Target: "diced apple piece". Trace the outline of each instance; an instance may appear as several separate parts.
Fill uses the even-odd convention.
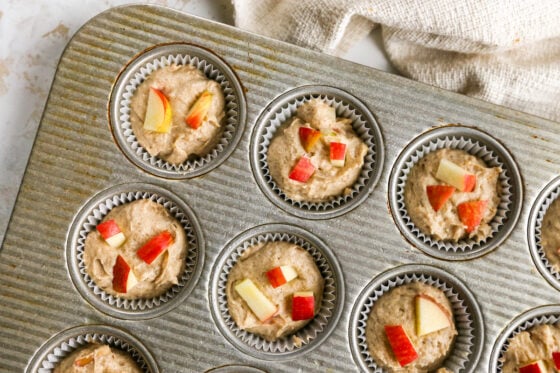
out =
[[[297,273],[292,266],[279,266],[281,267],[276,267],[268,271],[266,274],[272,287],[276,288],[289,282],[297,277]]]
[[[331,164],[332,164],[337,167],[343,167],[345,163],[346,151],[346,144],[338,142],[331,142],[330,145],[330,158]]]
[[[297,292],[293,294],[292,305],[292,321],[308,320],[314,318],[314,307],[315,301],[313,292],[309,291],[304,292]]]
[[[143,127],[144,129],[161,133],[168,133],[170,129],[172,121],[172,112],[170,104],[164,93],[155,88],[151,87],[148,96],[148,102]]]
[[[425,294],[420,294],[415,297],[416,330],[416,335],[421,336],[447,328],[451,326],[450,318],[446,309],[433,298]]]
[[[560,352],[553,352],[552,354],[552,358],[556,369],[560,370]]]
[[[125,242],[126,238],[119,227],[114,219],[111,219],[99,224],[98,224],[96,228],[102,237],[111,247],[116,248],[120,246]]]
[[[543,361],[542,360],[538,360],[526,365],[519,368],[519,373],[547,373],[548,371]]]
[[[413,345],[405,331],[402,325],[386,325],[384,328],[387,337],[392,350],[399,364],[403,367],[408,364],[409,364],[418,358],[418,355]]]
[[[432,207],[436,212],[440,210],[449,198],[451,197],[455,190],[454,186],[440,185],[430,185],[426,187],[426,191],[428,199]]]
[[[137,255],[148,264],[150,264],[163,252],[174,242],[174,238],[169,231],[163,231],[152,238],[137,251]]]
[[[277,306],[272,303],[257,287],[251,279],[246,279],[234,286],[236,291],[247,304],[251,310],[257,317],[263,323],[275,315],[278,310]]]
[[[89,364],[94,361],[93,355],[90,355],[85,357],[79,358],[74,361],[74,365],[78,367],[83,367]]]
[[[212,93],[206,90],[199,96],[199,97],[189,111],[185,119],[186,124],[190,127],[194,129],[198,129],[205,119],[207,115],[211,105],[213,97]]]
[[[466,227],[466,232],[469,233],[475,230],[479,225],[482,219],[486,209],[488,201],[484,200],[476,200],[462,203],[457,206],[458,215],[461,221]]]
[[[442,181],[455,187],[462,192],[472,192],[476,184],[476,175],[469,173],[461,167],[446,159],[441,159],[438,169],[436,173],[436,178]]]
[[[122,256],[118,255],[116,262],[113,268],[113,280],[112,284],[115,291],[121,293],[126,293],[136,285],[138,281],[133,272],[128,264]]]
[[[321,137],[321,132],[312,128],[306,127],[299,127],[299,135],[301,143],[306,152],[310,152]]]
[[[315,170],[315,166],[311,162],[311,161],[307,156],[302,156],[294,167],[289,174],[289,178],[293,180],[305,183],[311,177]]]

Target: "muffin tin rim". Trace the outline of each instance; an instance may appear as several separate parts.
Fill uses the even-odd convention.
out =
[[[402,148],[395,159],[388,178],[387,198],[391,217],[400,234],[410,245],[431,257],[447,261],[465,261],[479,258],[493,251],[503,244],[513,232],[521,216],[524,193],[524,188],[520,170],[515,159],[507,147],[491,135],[477,127],[460,124],[445,124],[429,128],[417,135]],[[479,142],[484,145],[490,145],[493,151],[506,158],[502,160],[505,165],[511,166],[509,180],[513,190],[512,194],[511,207],[508,211],[512,214],[503,226],[505,230],[500,228],[492,238],[477,249],[464,252],[448,252],[429,246],[423,242],[410,231],[398,213],[398,197],[397,188],[399,173],[405,163],[416,150],[421,145],[435,139],[448,137],[449,136],[464,137]],[[462,131],[457,133],[453,131]]]
[[[260,190],[270,202],[282,210],[296,217],[311,220],[324,220],[342,216],[352,211],[364,203],[378,185],[385,166],[385,144],[381,128],[373,113],[365,103],[353,94],[344,89],[329,85],[317,84],[307,84],[294,87],[278,94],[263,107],[258,115],[250,136],[249,153],[252,174]],[[259,162],[258,138],[263,132],[271,118],[276,113],[286,104],[307,95],[319,95],[332,96],[339,99],[343,102],[352,105],[363,116],[367,128],[371,131],[372,141],[375,147],[375,153],[371,176],[367,179],[362,191],[348,202],[326,211],[315,211],[299,208],[292,205],[272,191],[264,178]]]
[[[150,372],[151,373],[159,373],[160,369],[150,350],[142,343],[140,339],[131,334],[125,329],[111,325],[103,324],[88,324],[84,325],[76,325],[62,330],[52,335],[37,348],[27,363],[24,369],[24,373],[34,373],[41,369],[41,365],[50,354],[63,343],[67,342],[69,339],[78,337],[85,334],[97,334],[114,336],[127,343],[140,354]]]
[[[147,183],[133,182],[117,184],[99,191],[88,198],[80,207],[73,217],[66,234],[64,253],[67,272],[75,289],[84,301],[98,311],[115,318],[125,320],[145,320],[159,317],[179,306],[194,290],[200,279],[205,260],[205,239],[198,218],[190,206],[174,193],[158,185]],[[150,309],[140,310],[121,310],[96,297],[88,286],[83,280],[76,257],[77,244],[81,229],[94,208],[107,199],[122,193],[129,193],[132,192],[148,192],[164,197],[174,202],[186,216],[192,227],[193,232],[197,240],[198,259],[190,279],[181,291],[168,301]]]
[[[260,359],[264,361],[286,361],[295,359],[309,353],[322,345],[335,330],[342,316],[345,304],[345,291],[344,276],[339,262],[331,248],[320,238],[313,233],[301,227],[288,223],[265,223],[247,229],[238,234],[223,245],[212,266],[209,277],[209,299],[211,315],[214,325],[225,339],[239,351],[254,358]],[[283,233],[292,234],[312,243],[327,260],[335,277],[334,279],[337,295],[332,315],[325,329],[307,345],[292,351],[276,352],[260,351],[246,345],[235,337],[222,318],[218,298],[218,283],[224,267],[234,251],[241,245],[248,240],[259,235],[268,234]]]
[[[356,366],[363,371],[368,372],[370,371],[361,356],[357,335],[357,327],[360,316],[360,310],[368,299],[371,292],[385,282],[396,277],[409,274],[426,274],[445,281],[451,284],[452,289],[456,291],[461,297],[462,301],[466,302],[468,307],[472,307],[470,314],[473,318],[473,335],[474,339],[478,344],[473,343],[473,357],[469,359],[470,365],[464,373],[473,373],[480,364],[480,360],[484,349],[486,328],[485,327],[482,311],[475,296],[472,292],[458,277],[444,269],[432,265],[424,264],[404,264],[384,270],[373,277],[359,292],[354,301],[350,312],[348,324],[348,335],[351,355]]]
[[[127,160],[142,171],[150,175],[169,180],[186,180],[204,175],[217,168],[228,159],[237,148],[245,132],[247,119],[247,102],[243,86],[239,77],[233,68],[229,65],[225,59],[212,50],[201,45],[182,41],[173,41],[154,44],[134,54],[121,68],[112,83],[107,106],[107,114],[111,136],[117,147]],[[120,101],[127,85],[135,72],[152,60],[161,58],[167,55],[177,55],[177,54],[193,56],[208,62],[218,70],[229,82],[237,103],[237,115],[236,128],[228,145],[213,160],[202,166],[189,171],[171,171],[160,168],[138,158],[130,147],[121,130],[116,128],[120,125]],[[226,106],[224,112],[227,119]]]

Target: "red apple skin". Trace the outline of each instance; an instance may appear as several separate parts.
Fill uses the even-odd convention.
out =
[[[399,364],[403,367],[411,363],[417,359],[418,355],[412,343],[401,325],[385,325],[385,332],[393,352]]]
[[[280,267],[276,267],[267,272],[266,274],[272,287],[276,288],[283,285],[287,282]]]
[[[452,195],[456,189],[454,187],[445,185],[430,185],[426,187],[426,192],[430,203],[435,212],[438,212]]]
[[[308,296],[304,297],[298,296],[294,296],[292,300],[292,320],[295,321],[308,320],[314,318],[314,305],[315,301],[314,296]]]
[[[476,183],[476,175],[472,174],[469,174],[465,175],[463,192],[471,192],[474,190]]]
[[[131,268],[121,255],[118,255],[115,264],[113,268],[113,279],[112,284],[115,291],[119,293],[127,293],[127,285],[128,277],[131,271]]]
[[[547,373],[547,369],[543,366],[542,361],[536,361],[534,362],[529,364],[521,367],[519,369],[519,373]],[[543,369],[540,368],[542,367]]]
[[[301,143],[306,152],[310,152],[321,136],[321,132],[312,128],[306,127],[300,127],[298,131]]]
[[[462,203],[457,206],[457,210],[459,217],[461,221],[465,226],[466,232],[469,233],[475,230],[479,225],[482,219],[488,203],[488,201],[484,200],[476,200]]]
[[[553,352],[552,354],[552,358],[556,369],[560,370],[560,352]]]
[[[121,232],[121,230],[114,219],[110,219],[97,225],[96,229],[97,229],[100,234],[105,240]]]
[[[289,174],[289,178],[296,181],[305,183],[311,177],[315,170],[315,166],[311,162],[309,158],[305,156],[302,156],[294,167]]]
[[[137,251],[137,255],[148,264],[150,264],[164,251],[173,243],[174,239],[169,231],[164,231],[153,237]]]
[[[344,163],[346,155],[346,144],[338,142],[331,142],[329,145],[329,154],[331,163],[341,167],[344,166]]]

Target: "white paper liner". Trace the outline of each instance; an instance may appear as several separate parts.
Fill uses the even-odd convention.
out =
[[[504,360],[504,355],[508,348],[510,340],[514,337],[521,332],[529,329],[537,325],[550,324],[556,324],[560,323],[560,314],[551,314],[547,315],[543,315],[536,317],[532,318],[521,323],[512,331],[505,342],[500,346],[496,346],[493,348],[499,348],[499,352],[496,369],[496,373],[501,373],[502,371]]]
[[[302,238],[290,233],[263,233],[248,239],[238,246],[228,259],[220,274],[218,285],[218,305],[221,317],[233,335],[241,342],[254,349],[258,352],[277,353],[291,352],[297,350],[304,350],[308,344],[328,327],[336,306],[337,289],[332,270],[327,260],[320,251],[309,242]],[[283,241],[295,244],[306,250],[313,258],[324,280],[324,289],[320,308],[313,320],[295,333],[276,341],[268,341],[261,337],[239,328],[229,313],[227,302],[226,286],[229,273],[246,249],[261,243],[274,241]],[[293,335],[302,341],[300,347],[293,341]]]
[[[535,227],[529,227],[529,229],[534,229],[535,235],[535,242],[533,242],[537,256],[544,265],[548,273],[547,279],[554,280],[557,284],[557,288],[560,287],[560,272],[553,267],[546,256],[544,248],[542,244],[542,225],[544,217],[552,203],[560,196],[560,185],[551,191],[538,208],[538,210]]]
[[[84,224],[80,227],[78,240],[76,244],[76,255],[81,276],[80,280],[86,283],[90,291],[100,300],[117,310],[136,311],[152,310],[169,301],[182,291],[192,278],[200,256],[198,239],[191,223],[185,212],[173,201],[154,192],[146,192],[136,191],[134,192],[122,192],[107,198],[90,211]],[[161,295],[151,298],[125,299],[109,294],[99,287],[87,273],[83,256],[86,238],[89,232],[93,231],[105,216],[115,207],[141,199],[148,199],[161,205],[179,222],[185,231],[187,244],[187,255],[185,259],[185,267],[177,283]]]
[[[263,124],[265,129],[262,137],[258,139],[257,146],[259,150],[259,167],[264,179],[267,184],[279,198],[288,203],[294,208],[306,210],[312,212],[329,211],[349,203],[361,193],[367,193],[366,185],[369,179],[373,177],[377,152],[374,133],[370,128],[374,125],[366,120],[364,115],[350,103],[330,95],[309,93],[303,94],[295,100],[291,100],[284,103],[271,120]],[[313,99],[318,99],[335,108],[336,116],[351,119],[354,132],[367,146],[368,150],[364,158],[364,164],[357,180],[351,187],[351,193],[337,196],[325,202],[296,201],[289,198],[275,182],[269,172],[267,156],[269,146],[279,127],[295,116],[298,107]]]
[[[116,129],[124,134],[126,144],[142,162],[163,170],[184,174],[206,166],[211,162],[217,161],[220,155],[231,143],[235,133],[239,127],[239,101],[230,82],[220,70],[209,62],[196,56],[181,54],[171,54],[159,57],[147,63],[136,72],[130,81],[122,83],[126,85],[122,97],[117,97],[117,105],[120,114]],[[138,86],[155,70],[172,65],[191,65],[204,73],[206,77],[219,83],[224,95],[225,100],[223,130],[220,139],[215,146],[204,156],[190,158],[180,164],[173,164],[155,156],[151,156],[145,148],[140,145],[132,129],[130,120],[131,100]]]
[[[483,248],[498,232],[507,218],[508,212],[512,209],[513,201],[512,196],[511,173],[500,159],[498,155],[481,142],[462,136],[446,136],[441,138],[429,139],[406,160],[405,165],[399,173],[398,183],[396,184],[397,204],[398,212],[405,223],[408,233],[415,236],[425,244],[444,252],[463,253]],[[443,148],[448,148],[462,150],[480,159],[489,167],[500,167],[502,171],[497,179],[500,186],[500,199],[495,216],[489,223],[491,230],[490,235],[479,241],[472,239],[463,239],[456,242],[448,240],[435,240],[428,234],[423,232],[414,224],[407,211],[404,196],[405,187],[408,175],[415,164],[427,154]]]
[[[368,349],[366,338],[366,326],[369,315],[376,301],[384,294],[396,287],[415,282],[420,282],[435,287],[444,292],[451,304],[456,329],[458,333],[451,347],[450,352],[444,362],[443,366],[455,373],[459,373],[465,369],[470,357],[473,353],[475,335],[473,318],[464,299],[448,284],[439,278],[420,273],[405,273],[398,275],[372,290],[369,296],[363,304],[355,310],[360,314],[357,326],[357,331],[356,335],[361,357],[366,363],[370,372],[383,373],[384,371],[375,361],[371,356]]]
[[[49,352],[40,364],[40,367],[36,373],[51,373],[54,369],[62,360],[75,351],[90,344],[104,344],[122,351],[128,353],[142,371],[147,373],[152,372],[147,363],[139,352],[127,341],[114,335],[105,334],[93,332],[89,332],[68,338],[66,341],[51,347]]]

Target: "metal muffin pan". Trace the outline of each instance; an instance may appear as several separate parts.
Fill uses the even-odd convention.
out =
[[[348,326],[351,309],[361,291],[376,275],[404,264],[433,265],[453,274],[469,288],[480,306],[485,323],[484,343],[477,371],[486,371],[494,341],[510,320],[527,309],[558,302],[558,293],[537,271],[528,250],[527,224],[530,208],[543,186],[559,175],[558,124],[546,120],[448,92],[362,66],[157,6],[137,5],[110,9],[87,22],[74,36],[62,55],[0,255],[0,371],[23,371],[32,355],[53,335],[73,325],[106,324],[131,331],[151,351],[162,371],[200,372],[230,364],[242,364],[272,372],[359,371],[349,348]],[[75,216],[93,196],[118,184],[137,183],[157,185],[187,202],[198,219],[206,244],[204,265],[199,280],[188,297],[167,313],[149,319],[129,321],[111,316],[91,306],[75,289],[65,264],[66,235]],[[246,100],[246,126],[236,147],[220,166],[198,177],[179,180],[158,177],[132,164],[116,143],[109,124],[109,100],[119,76],[130,62],[154,46],[185,42],[202,47],[226,62],[238,78]],[[332,249],[344,277],[344,301],[340,318],[331,334],[319,346],[288,361],[266,361],[238,350],[223,336],[211,315],[211,271],[225,245],[244,231],[268,223],[288,224],[309,231]],[[519,167],[523,191],[520,216],[509,236],[485,255],[468,261],[445,261],[419,251],[402,236],[389,211],[389,175],[403,149],[428,129],[449,124],[475,127],[499,140]],[[364,201],[350,211],[329,219],[315,220],[288,214],[272,202],[259,188],[250,163],[251,134],[270,103],[287,92],[309,85],[335,87],[358,99],[374,116],[382,135],[384,158],[379,181]]]

